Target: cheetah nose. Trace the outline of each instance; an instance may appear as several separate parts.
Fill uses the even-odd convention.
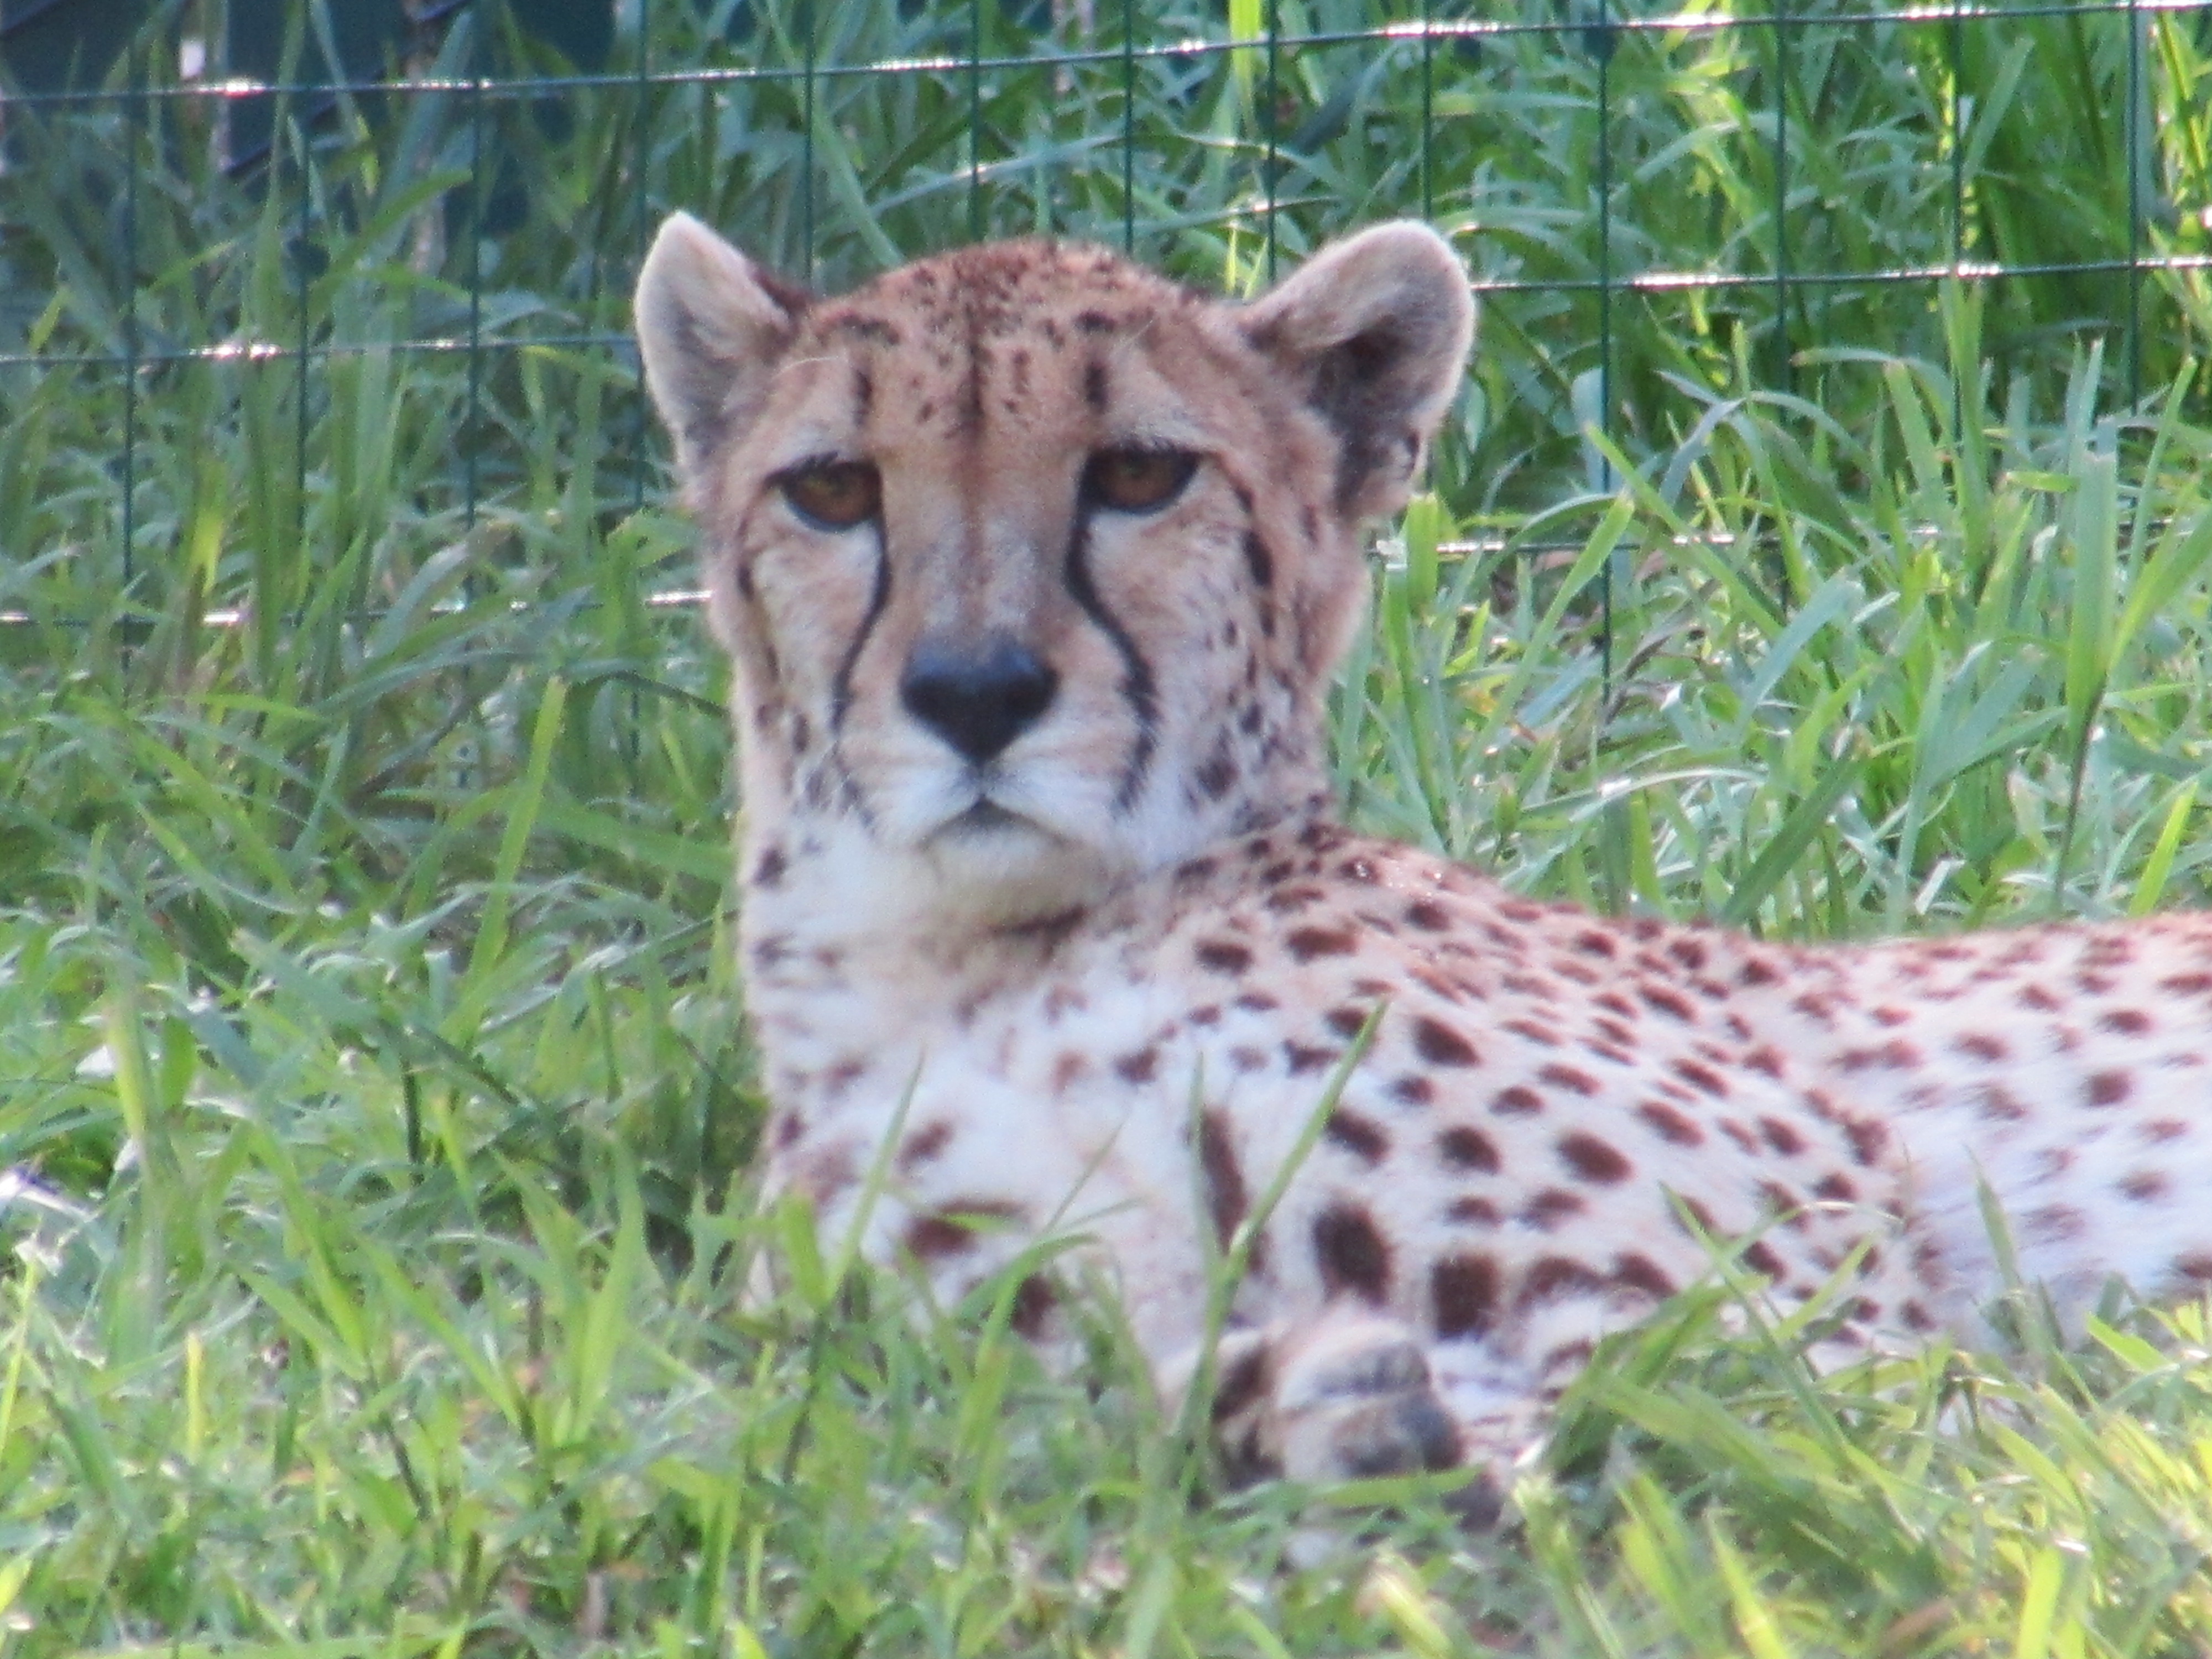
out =
[[[994,635],[976,647],[939,639],[925,639],[914,647],[901,682],[901,697],[907,710],[975,765],[988,763],[1045,712],[1056,693],[1058,675],[1027,647],[1005,635]]]

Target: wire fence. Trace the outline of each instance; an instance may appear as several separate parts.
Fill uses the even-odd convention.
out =
[[[1250,292],[1332,234],[1386,214],[1419,214],[1452,234],[1486,306],[1479,359],[1437,476],[1463,522],[1502,521],[1613,483],[1614,461],[1663,453],[1722,398],[1790,398],[1849,422],[1868,351],[1946,357],[1948,289],[1976,302],[1978,349],[2026,398],[2094,351],[2116,406],[2169,384],[2212,332],[2212,0],[1893,6],[1762,0],[1757,10],[1533,0],[1489,10],[1359,0],[1102,0],[848,6],[610,0],[580,46],[549,40],[525,5],[413,3],[380,35],[337,0],[260,7],[194,1],[143,9],[95,84],[11,84],[0,107],[0,568],[68,555],[84,579],[158,610],[178,588],[265,607],[336,573],[371,597],[359,548],[404,518],[432,541],[499,520],[522,559],[586,560],[665,480],[627,324],[629,283],[659,215],[687,207],[787,271],[833,289],[926,250],[990,235],[1043,232],[1103,240],[1206,286]]]

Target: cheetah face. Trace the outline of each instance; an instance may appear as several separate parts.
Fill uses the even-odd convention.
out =
[[[1400,505],[1458,380],[1473,319],[1464,276],[1441,240],[1418,225],[1387,225],[1333,247],[1261,301],[1237,307],[1195,295],[1099,250],[1033,241],[974,247],[905,267],[841,300],[818,300],[781,286],[692,219],[666,223],[641,274],[636,308],[646,368],[703,533],[714,624],[733,655],[749,838],[781,860],[810,852],[1008,921],[1062,910],[1301,802],[1319,788],[1318,701],[1359,609],[1361,521]]]

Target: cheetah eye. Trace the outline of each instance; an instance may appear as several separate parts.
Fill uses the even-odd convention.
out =
[[[779,475],[772,480],[799,518],[816,529],[832,531],[847,530],[878,515],[881,504],[881,478],[876,465],[866,462],[826,460],[804,463]]]
[[[1103,450],[1093,454],[1085,465],[1082,489],[1088,499],[1119,513],[1147,513],[1164,507],[1181,494],[1196,470],[1200,457],[1185,450],[1127,447]]]

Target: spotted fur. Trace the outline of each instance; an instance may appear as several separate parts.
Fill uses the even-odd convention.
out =
[[[1240,1467],[1320,1478],[1495,1458],[1520,1448],[1597,1339],[1704,1276],[1725,1249],[1791,1305],[1844,1275],[1833,1352],[1970,1322],[1998,1279],[1978,1195],[1984,1181],[2009,1214],[2020,1267],[2075,1309],[2116,1273],[2151,1295],[2212,1283],[2212,923],[2196,916],[1820,951],[1528,902],[1430,854],[1350,833],[1331,817],[1320,748],[1320,698],[1360,611],[1362,523],[1401,504],[1460,376],[1473,311],[1449,251],[1419,226],[1388,225],[1335,246],[1247,307],[1195,295],[1100,251],[1035,241],[976,247],[909,265],[839,300],[802,296],[680,215],[663,229],[640,283],[640,339],[702,535],[715,626],[732,652],[744,792],[743,965],[772,1098],[768,1186],[811,1199],[828,1237],[854,1226],[882,1142],[898,1134],[865,1229],[872,1257],[919,1261],[949,1298],[1011,1262],[1042,1231],[1081,1236],[1112,1275],[1165,1389],[1180,1388],[1202,1332],[1209,1261],[1244,1230],[1362,1033],[1372,1040],[1252,1245],[1219,1369],[1223,1443]],[[1022,1285],[1016,1322],[1048,1334],[1054,1293],[1043,1278]]]

